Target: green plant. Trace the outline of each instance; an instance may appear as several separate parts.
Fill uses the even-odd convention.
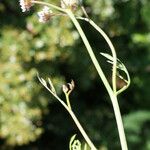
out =
[[[29,11],[31,7],[35,4],[39,4],[45,6],[42,11],[38,13],[39,17],[39,21],[44,23],[48,21],[54,16],[58,15],[67,16],[71,19],[77,30],[82,39],[85,46],[94,65],[107,91],[110,97],[113,106],[114,112],[116,118],[117,126],[119,134],[122,150],[126,150],[128,149],[125,135],[123,125],[122,119],[118,102],[117,98],[118,94],[122,93],[123,91],[127,89],[130,84],[130,79],[129,74],[125,66],[117,57],[115,49],[111,41],[102,29],[93,22],[88,16],[85,9],[84,8],[80,2],[76,0],[62,0],[61,3],[61,7],[48,3],[34,0],[20,0],[20,4],[23,12],[28,11]],[[100,53],[107,58],[109,63],[112,64],[112,88],[106,77],[98,61],[97,60],[95,55],[89,42],[78,21],[78,19],[83,20],[87,22],[97,30],[104,38],[108,44],[110,48],[112,55],[112,56],[108,54],[104,53]],[[96,148],[79,122],[72,109],[70,103],[69,96],[72,91],[74,87],[74,82],[68,83],[68,85],[64,85],[63,88],[66,98],[66,103],[58,96],[54,86],[50,79],[48,79],[49,86],[47,83],[44,79],[38,76],[38,77],[40,81],[47,90],[60,102],[69,113],[83,136],[85,140],[92,150],[96,150]],[[117,76],[121,79],[127,84],[120,89],[116,89],[116,78]],[[80,16],[76,16],[74,12],[78,5],[80,5],[83,12],[85,16],[85,18]],[[59,11],[59,13],[53,13],[50,9],[49,11],[49,7],[57,11]],[[126,75],[126,77],[122,76],[119,72],[119,71],[123,71]]]

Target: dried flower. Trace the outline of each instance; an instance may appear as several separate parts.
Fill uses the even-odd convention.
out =
[[[52,10],[48,9],[50,8],[46,6],[44,6],[43,10],[39,12],[38,11],[39,22],[45,23],[49,21],[54,14],[53,14]]]
[[[22,12],[29,11],[30,9],[33,5],[33,3],[31,3],[35,0],[21,0],[19,1],[20,3],[20,7],[21,5]]]
[[[66,85],[63,85],[62,88],[63,92],[66,93],[67,93],[69,89],[68,88]]]
[[[70,94],[73,90],[75,86],[75,84],[73,80],[71,80],[71,83],[67,83],[67,85],[63,85],[62,88],[64,93],[66,94]]]
[[[61,7],[64,9],[69,8],[73,10],[76,10],[78,4],[78,0],[61,0]]]
[[[74,89],[75,85],[74,81],[72,80],[71,79],[71,83],[68,83],[70,91],[71,90],[72,91]]]

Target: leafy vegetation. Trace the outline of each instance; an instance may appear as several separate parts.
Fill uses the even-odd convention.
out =
[[[115,120],[112,108],[102,84],[99,84],[99,79],[95,69],[91,64],[84,47],[78,34],[71,22],[67,17],[55,17],[47,24],[40,24],[35,13],[40,7],[34,7],[33,13],[21,13],[18,1],[0,0],[0,7],[0,82],[0,149],[4,150],[21,149],[19,150],[30,149],[40,149],[44,150],[53,149],[57,150],[64,149],[69,149],[68,140],[72,134],[77,133],[80,140],[79,145],[83,143],[77,129],[68,117],[63,109],[41,86],[37,78],[37,72],[39,72],[40,76],[47,77],[51,76],[51,78],[55,84],[58,92],[61,96],[62,92],[61,85],[73,79],[77,85],[72,95],[71,102],[77,115],[92,139],[99,149],[120,149],[119,144],[119,139],[116,128]],[[120,99],[121,110],[123,115],[129,148],[129,149],[150,150],[150,137],[148,133],[150,132],[150,109],[149,95],[150,75],[150,49],[149,45],[150,33],[150,0],[139,1],[135,0],[98,0],[94,2],[90,0],[83,1],[90,16],[106,31],[113,42],[117,50],[118,56],[126,65],[131,76],[131,86],[125,93],[119,95]],[[111,78],[110,73],[110,65],[105,63],[105,59],[100,54],[100,52],[109,53],[109,49],[103,39],[88,25],[84,22],[80,21],[84,30],[86,32],[99,61],[102,65],[107,74],[108,78]],[[125,83],[119,80],[117,87],[121,88]],[[53,1],[47,0],[47,2],[59,3],[59,1]],[[79,10],[77,13],[82,14]]]

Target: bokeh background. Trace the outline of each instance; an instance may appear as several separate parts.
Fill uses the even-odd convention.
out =
[[[74,111],[92,140],[100,150],[120,150],[119,139],[112,107],[109,97],[91,62],[84,46],[77,32],[71,22],[67,17],[56,16],[47,24],[41,24],[38,22],[37,13],[41,8],[40,6],[33,7],[31,11],[26,13],[22,13],[19,4],[19,0],[0,0],[0,150],[67,150],[70,137],[76,133],[79,140],[85,142],[70,117],[61,105],[42,87],[37,78],[37,71],[43,78],[51,77],[55,85],[60,96],[64,98],[61,88],[62,84],[69,82],[72,78],[77,86],[71,96],[71,101]],[[128,69],[130,74],[132,83],[128,90],[119,96],[119,102],[124,122],[125,130],[129,147],[130,150],[150,150],[150,0],[142,0],[84,0],[83,2],[89,15],[109,36],[116,47],[118,58],[122,60]],[[105,72],[109,80],[111,80],[111,67],[100,54],[100,52],[110,53],[109,48],[103,38],[91,27],[87,23],[80,21],[81,24],[93,48],[95,53]],[[59,0],[46,0],[59,5]],[[118,81],[118,88],[122,87],[124,82]],[[76,12],[82,15],[80,9]]]

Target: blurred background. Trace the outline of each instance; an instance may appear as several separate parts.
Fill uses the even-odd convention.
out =
[[[109,97],[95,69],[77,32],[71,22],[67,17],[56,16],[47,24],[42,24],[38,22],[37,12],[43,7],[37,6],[33,7],[31,11],[26,13],[22,13],[19,4],[19,0],[0,0],[0,150],[67,150],[70,138],[73,134],[77,133],[77,138],[84,142],[82,137],[74,123],[62,106],[42,87],[37,78],[37,71],[43,79],[51,76],[59,95],[64,98],[61,88],[62,84],[66,83],[73,79],[76,85],[75,89],[71,96],[71,101],[73,109],[82,124],[92,140],[100,150],[120,150],[119,138],[112,107]],[[109,36],[116,47],[118,58],[122,60],[128,69],[131,77],[131,85],[128,90],[119,96],[119,102],[124,122],[125,130],[129,147],[130,150],[150,150],[150,0],[142,0],[84,0],[83,3],[89,15]],[[90,42],[99,61],[109,80],[111,81],[111,65],[106,63],[106,59],[99,52],[110,53],[109,48],[103,38],[91,27],[87,23],[80,21],[82,27],[87,35]],[[49,2],[60,4],[59,0],[46,0]],[[117,87],[120,88],[125,83],[118,81]],[[76,13],[82,15],[79,9]]]

